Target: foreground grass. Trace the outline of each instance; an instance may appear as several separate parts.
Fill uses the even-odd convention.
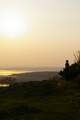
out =
[[[70,82],[68,82],[60,81],[60,84],[58,86],[58,82],[53,82],[55,81],[47,80],[49,81],[36,82],[20,83],[18,84],[16,83],[13,88],[0,88],[0,120],[79,120],[80,118],[80,90],[78,85],[74,83]]]

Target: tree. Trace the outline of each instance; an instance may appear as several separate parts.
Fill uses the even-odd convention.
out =
[[[74,59],[75,57],[74,61],[75,63],[80,64],[80,51],[79,51],[75,53],[74,54]]]
[[[68,80],[72,80],[78,76],[80,75],[80,51],[79,51],[75,53],[74,56],[75,59],[73,64],[70,65],[68,69],[68,77],[66,73],[66,68],[64,68],[61,72],[60,70],[59,75],[61,75],[64,79]]]

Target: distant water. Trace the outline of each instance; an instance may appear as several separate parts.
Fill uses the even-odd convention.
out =
[[[53,77],[58,75],[58,71],[56,70],[45,70],[47,69],[43,70],[40,69],[36,70],[12,70],[8,69],[10,70],[5,69],[7,70],[3,69],[5,70],[0,70],[0,87],[5,87],[6,87],[6,85],[5,83],[4,86],[3,85],[3,84],[2,84],[5,79],[3,79],[7,77],[6,76],[10,77],[15,78],[15,82],[22,82],[35,81],[39,81],[46,80]]]
[[[6,76],[14,74],[26,73],[31,72],[33,71],[21,70],[0,70],[0,76]]]
[[[41,72],[46,71],[44,72],[49,71],[59,71],[63,68],[59,67],[32,67],[34,68],[30,67],[28,68],[10,68],[12,69],[8,68],[6,69],[1,69],[0,72],[0,76],[6,76],[14,74],[26,73],[37,72]]]

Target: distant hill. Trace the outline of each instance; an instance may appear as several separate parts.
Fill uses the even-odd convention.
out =
[[[32,71],[34,72],[39,71],[59,71],[64,67],[11,67],[9,68],[0,68],[2,70],[19,70]]]
[[[14,74],[10,76],[15,77],[16,77],[16,81],[18,82],[22,82],[33,81],[38,81],[45,80],[46,78],[46,80],[53,77],[58,75],[58,72],[52,72],[48,71],[50,72],[46,71],[47,72],[42,71],[44,72],[34,72],[26,73]]]

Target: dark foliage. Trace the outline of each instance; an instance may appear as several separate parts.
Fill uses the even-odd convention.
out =
[[[79,76],[80,72],[80,67],[79,63],[73,63],[75,64],[71,64],[69,67],[69,73],[67,77],[66,73],[66,69],[64,68],[61,72],[60,70],[59,75],[61,75],[64,79],[68,80],[72,80],[78,76]]]

